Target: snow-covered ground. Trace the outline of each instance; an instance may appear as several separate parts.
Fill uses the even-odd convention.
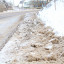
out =
[[[55,35],[64,36],[64,1],[62,0],[57,0],[56,3],[56,11],[55,9],[55,5],[53,1],[50,2],[43,10],[39,12],[39,16],[41,20],[45,23],[46,26],[50,26],[55,30],[53,31],[57,34]]]
[[[28,8],[27,10],[15,11],[12,10],[8,12],[8,11],[0,13],[0,51],[1,49],[5,44],[8,39],[8,37],[12,35],[16,28],[20,22],[20,19],[21,21],[24,17],[25,13],[29,12],[33,12],[36,11],[37,12],[39,10],[35,9],[32,10],[31,8],[30,11]]]
[[[64,42],[63,38],[56,36],[53,32],[51,28],[52,27],[45,27],[43,23],[42,24],[41,20],[36,17],[36,11],[34,12],[26,13],[23,19],[18,27],[18,29],[9,40],[1,50],[0,53],[0,64],[63,64],[64,60]],[[41,63],[37,63],[38,62],[43,62]],[[43,63],[46,62],[48,63]],[[34,63],[35,61],[36,63]],[[23,63],[24,62],[26,63]]]

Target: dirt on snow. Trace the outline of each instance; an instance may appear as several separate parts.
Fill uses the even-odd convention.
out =
[[[0,52],[0,64],[64,64],[64,37],[58,36],[57,37],[53,31],[53,29],[49,26],[46,27],[41,21],[41,20],[37,18],[37,13],[35,12],[29,12],[31,13],[26,13],[24,18],[21,22],[21,23],[18,27],[18,29],[10,39],[4,47]]]

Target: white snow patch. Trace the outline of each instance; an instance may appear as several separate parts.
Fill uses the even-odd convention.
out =
[[[64,4],[63,0],[62,1],[58,0],[57,2],[56,0],[56,9],[55,11],[54,2],[52,1],[50,2],[46,8],[45,8],[41,11],[40,11],[38,16],[46,25],[47,26],[51,26],[54,30],[55,34],[59,36],[64,36]]]
[[[52,43],[50,43],[46,45],[45,48],[45,49],[49,50],[53,48],[53,47]]]

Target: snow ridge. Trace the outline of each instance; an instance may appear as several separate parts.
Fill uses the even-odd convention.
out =
[[[55,34],[59,36],[64,36],[64,1],[62,0],[57,0],[56,3],[56,11],[55,9],[55,5],[53,1],[52,1],[48,4],[46,8],[45,8],[41,11],[39,13],[38,17],[43,21],[45,21],[43,22],[47,25],[45,26],[51,26],[54,30]]]

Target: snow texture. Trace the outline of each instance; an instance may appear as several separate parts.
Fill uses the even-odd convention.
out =
[[[52,0],[42,11],[39,11],[39,15],[38,16],[43,22],[43,24],[44,22],[46,26],[51,26],[54,30],[55,34],[59,36],[64,36],[64,1],[62,0],[57,0],[56,3],[56,11],[55,8],[55,4]]]

